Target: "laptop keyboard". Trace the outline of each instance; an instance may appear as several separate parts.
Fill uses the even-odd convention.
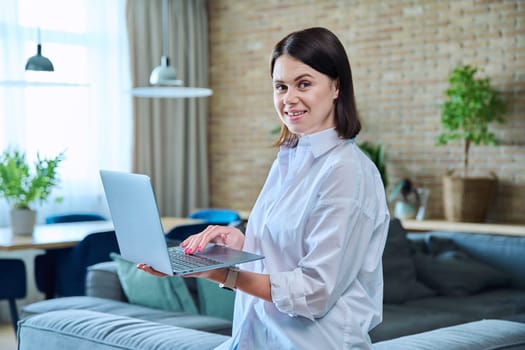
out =
[[[169,254],[171,263],[174,270],[184,270],[206,266],[213,265],[222,263],[219,261],[197,255],[193,255],[185,254],[182,250],[178,249],[168,249]]]

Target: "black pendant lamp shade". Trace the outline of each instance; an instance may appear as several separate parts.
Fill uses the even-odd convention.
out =
[[[36,55],[29,58],[25,66],[25,70],[38,71],[54,71],[54,67],[50,60],[42,55],[41,38],[40,28],[38,28],[37,34],[38,36],[37,51]]]
[[[25,69],[25,70],[40,71],[54,71],[54,68],[52,62],[41,54],[41,45],[39,42],[37,45],[37,54],[29,58],[26,64]]]

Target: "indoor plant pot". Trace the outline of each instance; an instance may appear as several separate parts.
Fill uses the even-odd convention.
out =
[[[461,222],[484,222],[491,202],[495,195],[497,187],[497,179],[495,175],[492,177],[471,177],[465,178],[451,174],[443,175],[443,191],[445,216],[448,221]]]
[[[36,213],[31,207],[32,204],[37,202],[41,203],[48,199],[52,189],[59,183],[57,169],[59,164],[64,158],[63,152],[51,159],[42,159],[38,154],[34,166],[31,170],[24,153],[17,150],[5,150],[0,157],[0,195],[6,199],[11,208],[10,216],[11,222],[11,229],[14,234],[32,234],[36,219]]]
[[[10,217],[11,229],[13,234],[32,234],[36,221],[36,211],[32,209],[22,209],[12,208],[10,211]]]
[[[441,107],[441,119],[442,131],[438,138],[438,145],[444,145],[451,141],[463,141],[464,150],[463,155],[463,168],[462,172],[449,171],[443,178],[443,201],[445,218],[450,221],[481,222],[485,221],[489,205],[496,193],[497,181],[495,174],[484,177],[469,177],[469,150],[472,145],[496,145],[498,141],[494,133],[488,130],[488,126],[494,122],[502,123],[506,107],[498,92],[492,87],[489,78],[475,78],[478,69],[465,64],[454,69],[449,76],[449,86],[446,92],[447,99]]]

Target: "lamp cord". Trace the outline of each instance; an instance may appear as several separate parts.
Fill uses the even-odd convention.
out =
[[[169,29],[169,12],[168,0],[163,0],[163,49],[164,53],[163,54],[166,58],[168,57],[169,45],[168,35]]]

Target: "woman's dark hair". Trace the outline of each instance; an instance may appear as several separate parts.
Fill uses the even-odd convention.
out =
[[[340,138],[349,139],[354,137],[359,133],[361,126],[356,107],[350,64],[345,49],[337,37],[329,29],[318,27],[314,27],[290,33],[276,44],[271,56],[270,71],[272,78],[276,60],[283,55],[288,55],[300,61],[330,78],[338,81],[339,93],[335,103],[335,128]],[[298,143],[298,136],[290,132],[283,123],[276,145],[285,145],[293,147]]]

